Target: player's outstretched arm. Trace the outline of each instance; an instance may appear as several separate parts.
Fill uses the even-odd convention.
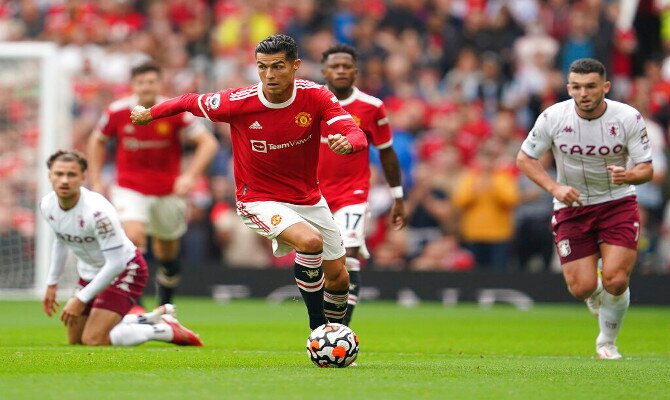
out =
[[[205,117],[204,113],[200,107],[198,100],[202,95],[191,93],[167,100],[148,109],[138,105],[131,112],[131,123],[138,125],[145,125],[156,119],[172,116],[184,112],[190,112],[196,116]]]
[[[518,153],[516,163],[518,168],[534,182],[548,192],[558,200],[570,207],[582,204],[579,198],[580,192],[572,187],[561,185],[552,178],[546,171],[539,161],[529,156],[521,149]]]

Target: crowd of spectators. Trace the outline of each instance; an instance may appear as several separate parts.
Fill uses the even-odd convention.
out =
[[[303,62],[299,76],[321,82],[320,53],[336,41],[354,45],[359,53],[358,88],[384,100],[394,134],[394,144],[401,163],[409,216],[408,228],[402,231],[389,230],[386,215],[392,199],[379,171],[373,171],[372,219],[369,243],[374,268],[456,271],[473,269],[520,270],[552,270],[551,198],[518,173],[513,159],[538,114],[547,106],[567,98],[564,79],[571,60],[591,56],[604,62],[614,86],[608,97],[630,103],[644,115],[654,147],[655,179],[638,190],[644,220],[639,271],[666,272],[669,264],[670,212],[666,212],[670,191],[665,172],[670,110],[670,30],[662,29],[670,13],[668,1],[641,0],[633,26],[621,30],[618,0],[195,0],[61,0],[0,0],[0,41],[52,41],[58,43],[61,73],[71,77],[74,93],[72,138],[80,150],[107,104],[128,93],[129,67],[152,58],[164,68],[166,96],[244,86],[258,81],[252,50],[258,41],[273,33],[287,33],[296,39]],[[223,262],[261,267],[286,265],[292,261],[272,258],[267,244],[243,228],[235,215],[230,153],[230,132],[226,124],[213,125],[222,145],[216,160],[191,196],[191,223],[184,255],[191,262],[222,256]],[[5,152],[5,148],[29,139],[16,140],[15,135],[35,135],[30,129],[21,132],[2,121],[0,131],[0,191],[8,193],[5,170],[21,166],[20,152]],[[0,100],[0,119],[13,112],[2,96]],[[2,196],[3,202],[18,195]]]

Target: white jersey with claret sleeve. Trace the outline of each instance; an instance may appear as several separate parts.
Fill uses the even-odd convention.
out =
[[[573,187],[580,192],[580,200],[583,205],[590,205],[618,199],[635,194],[635,186],[626,184],[618,185],[612,184],[607,165],[626,167],[629,160],[634,164],[652,161],[652,150],[644,120],[638,111],[631,106],[605,98],[607,109],[601,117],[590,120],[582,118],[577,114],[574,100],[570,99],[556,104],[548,108],[540,115],[521,148],[528,156],[537,159],[548,150],[552,150],[557,166],[557,180],[559,184]],[[554,210],[567,206],[554,199]]]
[[[42,214],[55,233],[57,239],[66,245],[78,258],[77,269],[80,277],[88,282],[93,279],[105,263],[104,251],[120,247],[124,248],[124,262],[127,263],[135,257],[136,247],[128,238],[122,228],[115,209],[102,195],[82,187],[80,198],[75,206],[67,211],[60,208],[56,194],[52,191],[41,200],[40,207]]]

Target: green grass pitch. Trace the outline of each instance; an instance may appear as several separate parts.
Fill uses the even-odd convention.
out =
[[[525,313],[504,305],[485,310],[469,304],[446,308],[433,302],[414,308],[402,308],[387,302],[362,303],[357,310],[352,327],[358,334],[361,346],[357,367],[342,369],[318,369],[309,361],[304,348],[308,333],[304,305],[296,301],[274,306],[260,300],[236,301],[221,305],[207,299],[180,298],[177,302],[180,321],[199,333],[206,346],[201,348],[185,348],[155,342],[131,348],[110,347],[100,348],[65,345],[64,329],[57,320],[43,316],[38,302],[0,302],[0,399],[161,399],[425,399],[670,399],[670,308],[631,306],[617,344],[626,359],[617,361],[594,360],[594,339],[597,333],[597,322],[582,304],[562,305],[540,305]]]

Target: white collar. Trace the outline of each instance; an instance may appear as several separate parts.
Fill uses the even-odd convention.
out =
[[[266,99],[262,89],[263,85],[261,81],[257,85],[257,92],[259,100],[267,107],[273,109],[279,109],[284,108],[290,105],[295,100],[297,91],[297,85],[294,79],[294,84],[292,96],[286,101],[281,103],[272,103]]]
[[[351,95],[345,99],[341,100],[339,100],[340,105],[342,106],[346,106],[352,103],[357,99],[360,92],[360,91],[357,87],[353,86],[353,91]]]

